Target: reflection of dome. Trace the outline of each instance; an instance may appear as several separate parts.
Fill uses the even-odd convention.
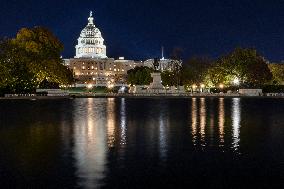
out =
[[[95,27],[93,20],[94,20],[92,16],[92,12],[90,12],[90,16],[88,19],[88,25],[82,30],[80,35],[78,39],[78,45],[76,45],[76,54],[75,58],[87,57],[90,58],[107,58],[106,53],[106,47],[104,44],[104,40],[99,29]]]

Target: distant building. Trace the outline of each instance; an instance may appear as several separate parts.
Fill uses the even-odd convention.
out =
[[[90,13],[87,26],[82,30],[78,39],[78,43],[75,47],[76,51],[76,54],[74,58],[64,59],[64,64],[73,70],[74,75],[76,80],[76,84],[79,84],[83,86],[88,84],[92,84],[95,86],[122,85],[126,83],[126,79],[127,71],[134,68],[138,66],[142,66],[153,67],[154,58],[144,61],[125,60],[124,57],[120,57],[117,61],[116,59],[107,57],[106,48],[103,37],[99,29],[95,25],[93,16],[91,11]],[[159,69],[162,71],[167,70],[171,71],[171,60],[162,58],[160,61]]]
[[[158,69],[163,72],[164,71],[173,71],[171,70],[175,69],[175,63],[177,63],[173,60],[171,59],[167,59],[161,58],[163,59],[159,59],[159,64]],[[154,67],[154,59],[149,59],[145,61],[144,62],[144,66],[146,66],[152,68]],[[179,62],[178,65],[181,66],[181,62]]]

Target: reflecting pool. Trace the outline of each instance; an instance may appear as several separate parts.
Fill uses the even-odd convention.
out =
[[[279,188],[284,187],[284,99],[236,98],[190,98],[186,99],[132,98],[79,98],[81,99],[49,100],[6,100],[0,101],[0,188],[145,188],[162,187],[225,188]]]

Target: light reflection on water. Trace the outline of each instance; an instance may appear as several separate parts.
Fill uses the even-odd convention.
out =
[[[74,111],[75,128],[74,129],[74,155],[76,162],[77,174],[80,179],[78,185],[84,188],[96,188],[100,186],[100,180],[104,178],[105,170],[107,147],[107,141],[106,134],[107,130],[106,125],[106,118],[105,109],[106,101],[104,100],[97,101],[97,99],[88,98],[85,104],[75,104],[79,101],[75,101],[74,107],[78,107],[80,111]],[[87,109],[81,109],[83,105]]]
[[[113,98],[109,98],[108,97],[106,106],[107,116],[107,120],[106,118],[107,124],[107,142],[109,148],[114,147],[115,143],[115,130],[116,132],[115,123],[115,103]]]
[[[238,98],[233,98],[232,101],[232,118],[233,140],[232,147],[236,150],[238,150],[240,141],[240,126],[241,118],[240,101],[242,99]]]
[[[122,98],[120,102],[120,119],[121,119],[120,123],[121,133],[121,137],[120,144],[123,146],[127,145],[126,144],[126,118],[127,120],[126,114],[125,99],[126,98]]]
[[[219,123],[218,121],[219,125],[219,132],[220,142],[220,146],[224,146],[224,133],[225,135],[224,131],[225,117],[224,99],[225,98],[219,98]]]
[[[87,188],[91,188],[100,186],[100,181],[104,178],[107,171],[107,154],[110,148],[119,148],[120,158],[124,158],[127,145],[127,127],[135,127],[135,125],[126,126],[128,121],[127,112],[126,99],[116,100],[112,98],[104,99],[93,99],[91,98],[86,100],[85,104],[79,101],[74,104],[75,109],[74,114],[75,125],[74,132],[74,156],[76,160],[77,173],[81,180],[79,185]],[[222,148],[225,144],[225,124],[226,120],[225,113],[225,105],[224,98],[219,98],[217,108],[218,112],[214,112],[214,108],[215,104],[208,101],[204,98],[193,98],[189,100],[191,104],[188,109],[191,123],[191,127],[190,131],[193,145],[198,147],[199,146],[203,148],[209,147],[208,141],[210,141],[210,146],[215,145],[212,142],[214,135],[214,117],[218,116],[219,147]],[[147,120],[147,124],[153,124],[157,123],[158,131],[157,135],[154,134],[155,130],[147,132],[149,137],[149,141],[155,141],[154,137],[158,135],[159,152],[161,160],[166,160],[168,149],[168,143],[170,143],[169,132],[168,127],[175,127],[174,122],[169,123],[169,116],[170,110],[165,106],[161,105],[162,110],[157,112],[156,117],[152,117],[151,120]],[[241,121],[240,98],[233,98],[231,103],[232,135],[232,148],[238,150],[240,142],[240,125]],[[140,116],[146,117],[144,114]],[[144,112],[146,115],[148,112]]]
[[[191,111],[191,117],[192,127],[191,131],[192,137],[192,141],[194,145],[196,145],[197,137],[197,100],[196,98],[192,98],[192,105],[190,113]]]
[[[206,105],[205,98],[201,98],[200,101],[200,111],[199,109],[200,115],[200,128],[201,142],[201,146],[206,146],[205,137],[206,133],[205,135],[206,119]]]
[[[160,156],[161,160],[165,160],[167,157],[167,143],[168,137],[167,139],[168,132],[167,134],[168,126],[168,119],[163,110],[158,113],[160,114],[159,117],[159,148]]]
[[[203,183],[204,175],[215,175],[210,184],[227,182],[232,176],[237,175],[243,179],[258,172],[261,176],[268,178],[267,174],[281,175],[283,164],[283,127],[284,102],[278,99],[224,98],[155,99],[107,98],[78,99],[61,101],[40,101],[2,102],[0,112],[0,183],[7,183],[9,179],[21,186],[32,180],[35,186],[45,185],[50,188],[71,188],[75,183],[77,188],[95,188],[120,186],[124,188],[151,183],[175,182],[179,177],[182,184],[188,180],[182,176],[190,177],[192,182]],[[233,174],[227,175],[230,170],[234,170]],[[242,183],[240,178],[235,184]],[[208,176],[208,183],[212,177]],[[272,167],[277,170],[273,172]]]

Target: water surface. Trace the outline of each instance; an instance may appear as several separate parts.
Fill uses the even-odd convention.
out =
[[[16,100],[0,101],[0,188],[133,188],[174,187],[217,188],[247,188],[251,186],[255,188],[284,188],[284,99],[226,98],[159,99],[155,98],[137,99],[125,98],[84,98],[86,99],[46,100],[31,101],[27,100]]]

